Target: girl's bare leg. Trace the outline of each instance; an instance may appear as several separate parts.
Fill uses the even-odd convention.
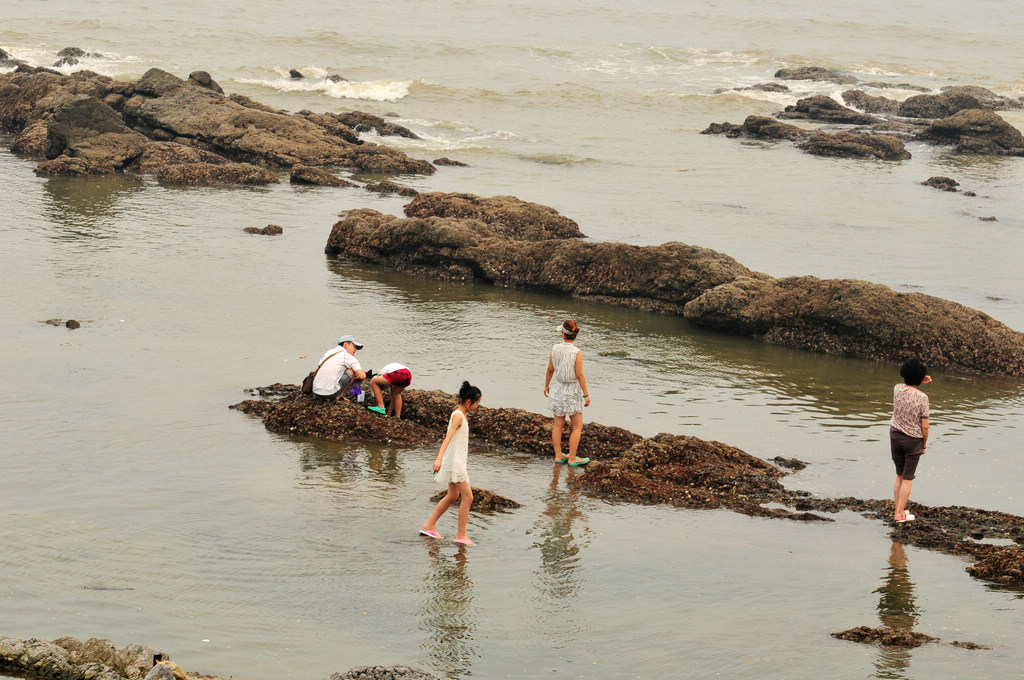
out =
[[[386,382],[386,379],[381,376],[374,376],[371,380],[371,386],[376,405],[380,408],[384,408],[383,399],[383,394],[381,385],[377,383],[377,378],[379,377]]]
[[[552,440],[555,456],[555,460],[557,461],[562,459],[562,436],[565,420],[565,416],[561,416],[555,415],[553,419],[552,430]]]
[[[467,538],[467,528],[469,512],[473,501],[473,495],[471,486],[468,481],[459,482],[457,494],[461,494],[461,499],[458,514],[458,524],[456,540]],[[451,487],[456,485],[449,485]]]
[[[569,442],[569,463],[575,462],[578,446],[581,439],[583,423],[583,413],[577,413],[570,416],[571,432]]]
[[[391,391],[391,396],[389,406],[389,415],[400,419],[402,408],[402,393],[404,388],[392,386]]]
[[[459,497],[460,493],[459,485],[449,482],[447,494],[439,501],[429,519],[422,526],[423,529],[429,531],[436,531],[436,523],[440,518]],[[472,497],[470,491],[470,499]]]

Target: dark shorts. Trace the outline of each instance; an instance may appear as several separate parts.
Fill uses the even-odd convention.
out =
[[[411,383],[412,377],[410,369],[402,369],[398,369],[384,374],[385,379],[392,385],[399,387],[408,387]]]
[[[897,475],[903,479],[908,480],[914,480],[919,461],[923,451],[924,439],[911,437],[897,430],[890,430],[890,442],[892,459],[895,465]]]

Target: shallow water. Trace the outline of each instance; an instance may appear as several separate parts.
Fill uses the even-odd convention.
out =
[[[523,455],[472,447],[472,483],[520,501],[519,511],[471,517],[474,551],[418,538],[414,532],[430,510],[430,461],[437,451],[303,440],[267,433],[260,423],[227,408],[254,386],[299,380],[341,333],[356,332],[367,368],[399,360],[413,367],[415,388],[454,390],[467,377],[483,388],[485,404],[544,412],[543,371],[553,326],[568,315],[578,319],[593,403],[585,417],[648,435],[664,431],[720,440],[766,459],[781,455],[811,463],[785,484],[823,496],[888,497],[892,473],[884,441],[894,367],[799,352],[691,329],[680,319],[587,304],[556,296],[425,280],[323,257],[323,248],[337,213],[364,206],[399,215],[404,201],[352,189],[171,189],[144,178],[48,180],[33,176],[33,164],[0,150],[0,363],[1,367],[0,636],[102,638],[161,647],[186,669],[245,678],[318,678],[362,664],[408,663],[447,677],[711,677],[1017,677],[1023,656],[1021,594],[971,580],[958,558],[906,547],[915,631],[988,645],[989,651],[930,645],[903,653],[831,639],[830,632],[877,624],[892,551],[885,526],[848,513],[822,526],[730,514],[611,504],[567,492],[564,471]],[[419,158],[449,155],[472,165],[400,181],[418,189],[514,195],[558,208],[593,238],[643,243],[677,240],[718,249],[773,275],[851,276],[955,299],[1024,330],[1018,257],[1022,236],[1022,159],[977,159],[915,146],[911,162],[885,164],[812,158],[783,145],[754,144],[695,134],[709,123],[776,111],[803,95],[758,99],[714,90],[766,81],[780,67],[819,63],[879,79],[928,85],[977,84],[1020,97],[1020,16],[1005,2],[992,2],[948,27],[941,3],[822,5],[812,18],[796,3],[747,3],[742,14],[695,3],[649,3],[642,11],[598,4],[435,3],[430,12],[404,1],[334,14],[317,2],[295,7],[264,0],[246,6],[151,3],[145,7],[54,2],[0,9],[0,47],[43,64],[67,44],[114,55],[89,66],[132,77],[156,65],[180,75],[205,68],[226,88],[287,109],[392,111],[424,141],[387,140]],[[1019,380],[936,374],[931,386],[933,438],[912,499],[928,505],[967,505],[1024,514],[1018,457],[1024,397]],[[357,84],[334,93],[315,77],[304,90],[285,77],[288,68],[343,73]],[[953,176],[978,199],[918,186],[934,173]],[[282,224],[281,237],[246,236],[242,227]],[[39,322],[54,318],[82,320],[76,332]],[[1021,127],[1020,111],[1002,114]]]

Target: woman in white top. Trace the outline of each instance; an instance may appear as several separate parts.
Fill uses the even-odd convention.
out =
[[[552,439],[555,456],[555,463],[562,464],[566,463],[573,467],[583,466],[590,462],[590,458],[577,458],[577,451],[582,434],[583,420],[582,409],[591,403],[582,366],[582,352],[573,344],[580,329],[577,323],[571,319],[565,321],[558,329],[562,336],[562,342],[555,344],[550,352],[545,381],[544,395],[550,398],[550,407],[554,415],[552,431]],[[566,417],[570,418],[571,430],[569,441],[569,453],[566,458],[562,453],[562,434]]]

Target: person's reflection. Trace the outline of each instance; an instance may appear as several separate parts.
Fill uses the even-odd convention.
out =
[[[911,631],[917,622],[920,612],[915,602],[913,584],[909,578],[907,567],[907,558],[902,543],[893,542],[883,583],[875,592],[880,594],[877,608],[880,621],[884,628]],[[884,645],[880,647],[879,657],[875,665],[877,678],[905,678],[904,670],[909,667],[911,658],[911,647]]]
[[[539,539],[532,546],[540,550],[541,562],[539,583],[542,592],[552,600],[551,604],[557,609],[561,609],[561,604],[556,601],[577,593],[580,566],[578,556],[581,546],[577,542],[576,534],[581,532],[578,526],[574,532],[574,523],[582,517],[578,504],[578,492],[571,485],[577,470],[554,464],[553,476],[546,499],[545,510],[534,526],[538,529]],[[560,475],[564,469],[567,474],[567,491],[559,490]]]
[[[466,546],[459,545],[453,555],[451,544],[428,539],[425,543],[432,566],[427,574],[425,587],[426,597],[422,607],[423,621],[420,627],[428,633],[428,639],[421,645],[435,670],[452,679],[471,676],[471,659],[479,654],[473,644],[472,634],[475,627],[472,608],[473,584],[467,572],[468,559]]]

